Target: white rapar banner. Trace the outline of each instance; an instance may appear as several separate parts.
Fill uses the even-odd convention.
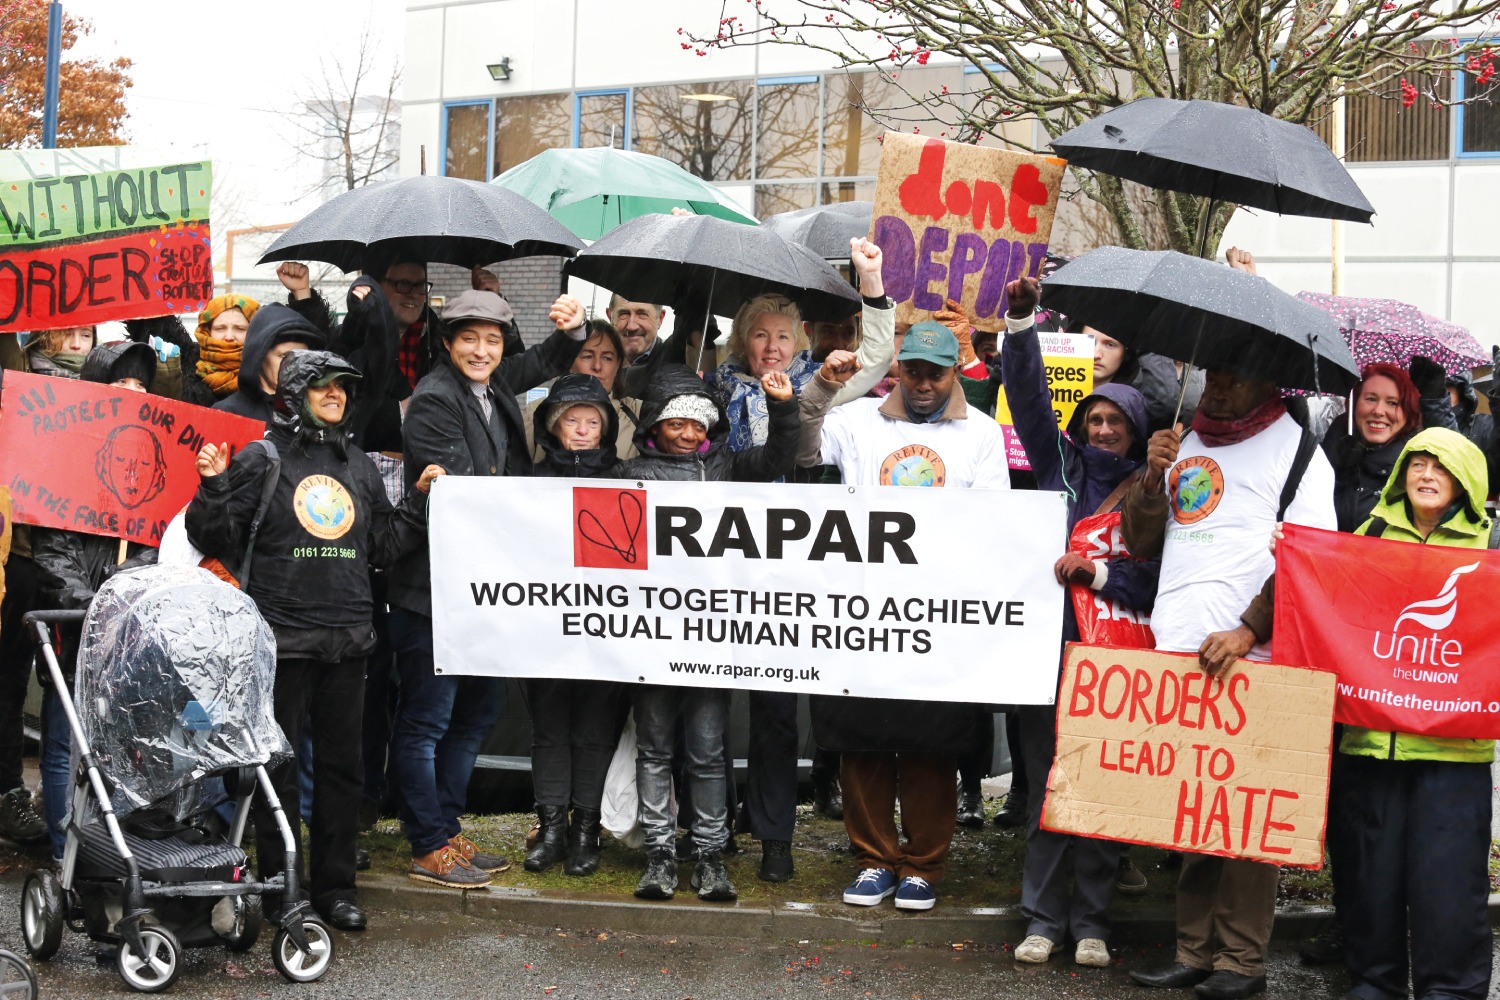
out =
[[[1051,704],[1055,698],[1065,598],[1051,568],[1065,546],[1065,505],[1059,493],[809,485],[458,477],[441,477],[434,485],[429,509],[435,666],[440,673],[585,679],[982,703]]]

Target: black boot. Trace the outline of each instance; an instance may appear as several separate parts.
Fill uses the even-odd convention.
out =
[[[565,873],[570,876],[590,876],[597,870],[600,862],[599,838],[601,815],[600,810],[575,808],[572,813],[571,824],[568,831]]]
[[[567,853],[566,839],[567,815],[566,806],[538,806],[537,810],[540,824],[540,832],[535,847],[526,855],[524,866],[527,871],[538,872],[543,871],[564,858]]]

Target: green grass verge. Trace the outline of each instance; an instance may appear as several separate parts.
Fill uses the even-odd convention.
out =
[[[789,902],[837,902],[856,872],[843,824],[814,814],[808,805],[799,807],[793,845],[796,874],[791,881],[778,884],[763,882],[756,877],[761,856],[758,844],[745,835],[738,837],[741,853],[725,858],[729,873],[743,901],[762,904]],[[495,875],[494,885],[529,889],[575,898],[630,899],[644,864],[643,852],[623,847],[605,836],[600,871],[588,878],[566,877],[560,865],[540,874],[523,870],[524,839],[535,818],[530,813],[465,817],[465,833],[485,850],[497,852],[513,861],[511,870]],[[1019,904],[1026,838],[1020,831],[1002,830],[987,821],[982,829],[957,828],[939,896],[945,905],[983,907]],[[1163,849],[1136,846],[1130,856],[1149,879],[1146,895],[1129,898],[1117,895],[1117,908],[1167,906],[1173,901],[1177,872]],[[411,855],[396,821],[383,820],[359,841],[372,855],[372,873],[404,875]],[[1327,901],[1332,892],[1326,871],[1283,870],[1281,899],[1314,903]],[[1001,799],[987,801],[987,817],[998,811]]]

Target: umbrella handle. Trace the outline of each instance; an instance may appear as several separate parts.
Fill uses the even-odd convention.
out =
[[[700,336],[700,344],[697,359],[694,366],[695,372],[702,374],[701,366],[706,344],[707,335],[712,315],[712,304],[716,271],[710,271],[710,284],[708,298],[702,330]]]
[[[1197,351],[1201,342],[1201,336],[1205,320],[1200,320],[1195,336],[1194,345],[1190,361],[1184,363],[1179,390],[1179,397],[1171,426],[1176,427],[1180,418],[1190,377],[1195,364]]]
[[[1200,241],[1198,257],[1207,259],[1207,242],[1213,214],[1218,204],[1218,199],[1211,196],[1207,200],[1207,204],[1200,225]]]

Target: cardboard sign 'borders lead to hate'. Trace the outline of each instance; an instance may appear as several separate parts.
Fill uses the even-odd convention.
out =
[[[153,395],[101,384],[7,371],[0,387],[0,485],[10,487],[15,522],[121,538],[158,547],[167,523],[192,499],[199,482],[195,458],[205,442],[228,443],[234,450],[264,435],[264,425],[258,421]]]
[[[1057,746],[1042,814],[1042,826],[1049,830],[1205,854],[1243,858],[1316,869],[1322,866],[1336,676],[1331,672],[1240,660],[1225,676],[1209,678],[1193,655],[1069,644],[1057,707]]]
[[[884,134],[870,239],[882,248],[885,293],[897,303],[897,322],[918,322],[943,308],[945,297],[962,302],[975,329],[995,333],[1003,324],[1006,283],[1024,275],[1037,275],[1046,254],[1066,163],[1054,158],[890,132]]]

